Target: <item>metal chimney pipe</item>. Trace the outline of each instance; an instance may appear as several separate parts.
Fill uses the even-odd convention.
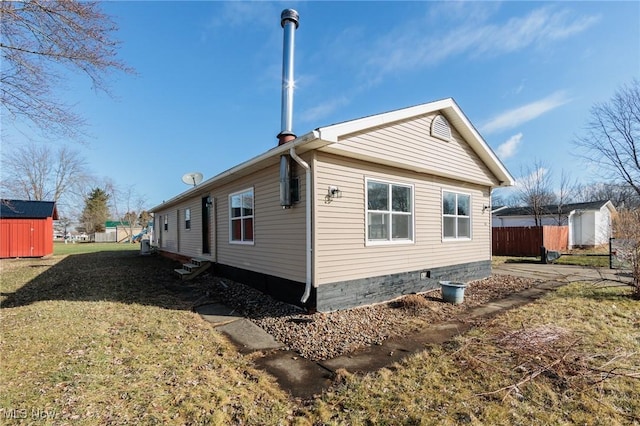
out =
[[[293,104],[294,82],[294,59],[295,31],[299,25],[299,16],[298,12],[292,9],[284,9],[281,14],[281,25],[284,29],[283,50],[282,87],[281,132],[278,134],[279,146],[296,138],[293,132]]]

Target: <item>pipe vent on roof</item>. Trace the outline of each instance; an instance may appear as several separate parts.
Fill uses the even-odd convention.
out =
[[[450,141],[452,137],[451,128],[446,118],[442,115],[437,115],[433,120],[431,126],[431,136],[447,141]]]

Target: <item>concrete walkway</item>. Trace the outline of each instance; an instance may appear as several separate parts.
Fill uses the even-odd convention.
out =
[[[493,268],[493,273],[538,279],[544,281],[538,286],[510,295],[506,298],[473,308],[465,312],[465,321],[456,320],[437,324],[412,335],[387,339],[380,345],[371,346],[352,353],[324,361],[316,362],[301,357],[295,352],[281,350],[282,345],[266,332],[245,318],[238,316],[228,307],[217,303],[201,306],[195,309],[204,319],[210,322],[220,331],[227,335],[243,354],[262,350],[266,354],[256,359],[255,364],[275,377],[282,388],[288,391],[294,397],[311,398],[329,387],[337,370],[344,369],[350,372],[364,373],[371,372],[401,360],[409,355],[423,350],[426,345],[443,343],[471,328],[473,319],[488,318],[500,312],[529,303],[541,297],[547,292],[573,281],[589,281],[609,285],[624,285],[632,280],[619,271],[561,265],[554,265],[506,263]]]

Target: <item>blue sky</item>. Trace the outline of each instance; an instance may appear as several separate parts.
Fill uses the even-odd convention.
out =
[[[276,146],[280,124],[282,33],[278,17],[284,8],[294,8],[300,13],[300,26],[296,33],[294,130],[299,136],[318,127],[452,96],[515,177],[536,158],[545,163],[555,176],[564,170],[584,183],[603,180],[598,171],[576,156],[572,140],[582,131],[594,103],[607,101],[620,86],[640,76],[640,2],[275,2],[124,2],[106,2],[102,9],[113,17],[120,29],[115,36],[123,42],[118,56],[137,71],[137,75],[118,75],[111,79],[112,96],[94,92],[86,78],[72,75],[61,97],[79,110],[89,123],[88,145],[78,147],[96,176],[108,176],[121,186],[133,186],[151,208],[189,188],[180,179],[185,172],[200,171],[206,179]]]

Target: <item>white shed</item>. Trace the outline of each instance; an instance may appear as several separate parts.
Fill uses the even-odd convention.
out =
[[[568,244],[570,248],[579,247],[592,247],[608,243],[612,233],[612,218],[616,211],[612,203],[606,200],[592,202],[567,204],[559,206],[555,205],[543,206],[543,214],[540,218],[539,225],[550,226],[567,225],[569,228],[569,239]],[[530,207],[496,208],[492,213],[492,227],[510,227],[535,226],[535,219]]]

